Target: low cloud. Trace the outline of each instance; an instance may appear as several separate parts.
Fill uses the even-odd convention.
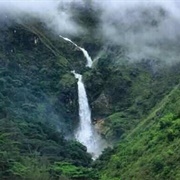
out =
[[[54,0],[1,0],[0,3],[0,16],[8,20],[10,19],[12,20],[20,23],[25,22],[33,18],[37,19],[44,23],[45,23],[46,27],[52,30],[58,34],[58,33],[65,34],[76,34],[76,35],[82,32],[83,30],[81,27],[72,20],[73,15],[71,12],[71,6],[72,0],[60,0],[62,1]],[[79,0],[76,2],[81,3],[83,2]]]
[[[157,1],[153,0],[146,0],[124,1],[125,0],[117,1],[110,1],[105,0],[103,1],[94,1],[94,7],[100,9],[102,13],[101,18],[101,23],[99,29],[108,43],[111,43],[121,45],[126,49],[126,53],[128,57],[132,60],[139,60],[143,58],[147,58],[158,59],[164,60],[170,63],[175,61],[179,61],[180,51],[179,52],[180,38],[180,20],[179,22],[180,16],[179,7],[180,3],[177,1],[169,0],[161,0]]]
[[[46,27],[58,34],[61,34],[67,36],[74,35],[79,36],[85,31],[75,20],[72,8],[76,8],[72,5],[81,5],[82,8],[89,5],[97,11],[94,12],[101,12],[96,16],[100,23],[97,29],[97,34],[100,34],[105,43],[111,43],[114,45],[121,45],[125,50],[127,56],[133,61],[139,60],[143,58],[161,59],[170,63],[175,61],[179,61],[180,53],[179,49],[180,45],[180,10],[180,3],[176,0],[122,0],[45,0],[0,0],[0,16],[6,19],[12,19],[17,22],[22,22],[27,21],[32,18],[35,18],[46,24]]]

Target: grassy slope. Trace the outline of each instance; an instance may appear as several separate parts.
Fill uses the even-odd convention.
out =
[[[179,163],[180,155],[179,156],[180,142],[179,138],[180,136],[180,131],[179,127],[180,123],[179,114],[180,99],[179,98],[180,94],[179,85],[177,85],[155,106],[150,114],[143,121],[138,124],[136,128],[127,135],[119,144],[115,149],[107,165],[102,168],[101,173],[101,180],[132,179],[138,179],[136,180],[145,179],[180,179]]]

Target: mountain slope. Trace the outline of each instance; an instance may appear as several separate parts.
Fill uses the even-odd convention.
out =
[[[77,90],[76,81],[74,77],[70,72],[72,68],[69,64],[76,68],[80,71],[82,69],[80,63],[84,60],[82,54],[74,49],[71,45],[65,44],[61,39],[57,39],[52,35],[47,36],[47,31],[43,29],[36,21],[35,24],[27,26],[17,24],[10,27],[4,27],[0,29],[0,105],[0,179],[35,179],[40,180],[44,179],[74,178],[83,178],[90,179],[92,170],[89,168],[91,161],[91,155],[86,152],[86,147],[75,141],[71,140],[66,140],[65,137],[71,137],[76,126],[78,117]],[[81,61],[74,61],[75,57],[80,57]],[[97,175],[93,173],[92,178]],[[72,50],[72,55],[68,52]]]
[[[166,95],[163,99],[145,119],[137,125],[137,127],[131,131],[124,138],[117,146],[112,154],[108,160],[107,164],[101,170],[101,178],[99,178],[103,180],[130,179],[180,179],[179,162],[179,151],[180,145],[179,139],[180,135],[179,122],[180,124],[179,111],[180,100],[179,98],[180,94],[179,85],[178,85],[173,88],[171,92]]]

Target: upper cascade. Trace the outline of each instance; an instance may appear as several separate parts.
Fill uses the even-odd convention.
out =
[[[83,48],[79,46],[71,40],[69,38],[61,36],[61,35],[58,36],[64,39],[64,40],[70,42],[71,43],[83,52],[85,59],[86,57],[87,62],[86,67],[87,67],[91,68],[93,63],[93,62],[90,56],[87,51]]]

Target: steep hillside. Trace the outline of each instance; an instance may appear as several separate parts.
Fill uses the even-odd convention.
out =
[[[74,69],[81,71],[83,64],[84,57],[80,52],[74,51],[74,47],[51,35],[47,36],[47,32],[43,29],[41,24],[36,23],[27,25],[16,25],[9,27],[5,26],[0,29],[0,113],[0,179],[40,179],[56,179],[68,177],[85,178],[91,177],[91,170],[84,167],[89,167],[91,161],[91,155],[86,152],[86,147],[77,142],[70,140],[66,140],[65,137],[71,137],[76,126],[78,117],[77,90],[76,81],[70,71]],[[82,59],[77,62],[76,59]]]

